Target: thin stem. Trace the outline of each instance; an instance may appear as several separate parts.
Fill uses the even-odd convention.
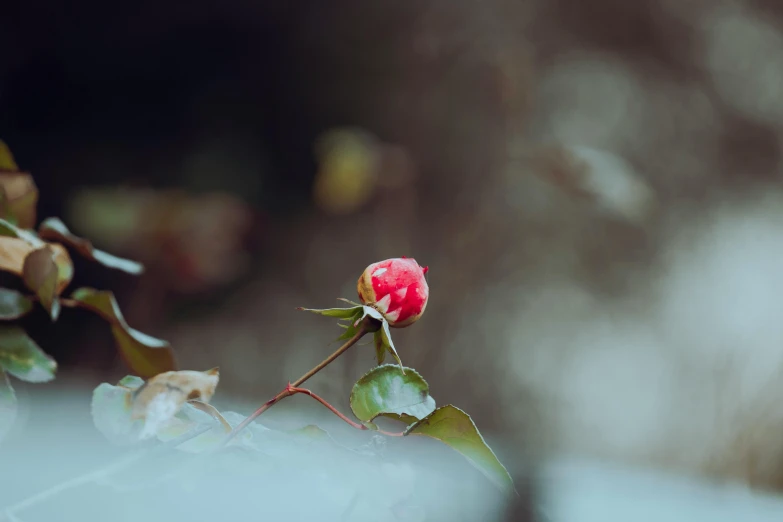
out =
[[[366,316],[355,335],[328,357],[294,382],[289,384],[281,391],[271,399],[270,399],[243,421],[226,436],[221,445],[224,446],[230,442],[234,437],[268,409],[276,403],[285,398],[295,393],[291,388],[296,388],[308,380],[332,362],[343,353],[355,344],[367,333],[377,330],[378,325],[374,323],[378,321]]]
[[[297,388],[291,387],[290,390],[294,393],[299,393],[307,395],[319,402],[342,420],[353,427],[360,430],[367,430],[367,427],[350,419],[325,400],[310,390],[302,388]]]
[[[342,420],[356,429],[363,430],[367,430],[371,429],[362,424],[354,422],[325,400],[310,390],[302,388],[296,388],[292,386],[288,389],[294,394],[299,393],[307,395],[321,403],[323,405]],[[387,432],[379,429],[378,432],[389,436],[404,436],[404,433]]]

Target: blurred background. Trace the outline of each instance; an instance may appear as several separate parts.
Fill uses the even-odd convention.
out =
[[[744,480],[768,488],[783,487],[783,412],[764,409],[783,393],[776,374],[783,363],[783,329],[775,311],[783,287],[780,188],[783,105],[783,6],[766,1],[567,0],[267,2],[141,1],[125,6],[94,1],[66,3],[41,0],[4,6],[0,22],[0,136],[40,187],[39,218],[60,215],[72,230],[111,252],[144,262],[148,272],[139,280],[77,258],[75,286],[113,288],[131,326],[171,342],[183,369],[222,368],[218,396],[246,402],[248,411],[332,352],[339,331],[330,319],[298,313],[293,308],[338,306],[337,297],[356,299],[356,278],[373,261],[406,255],[429,267],[430,303],[421,322],[392,334],[403,362],[424,374],[439,405],[453,403],[470,412],[483,432],[508,439],[522,454],[564,451]],[[56,387],[74,384],[88,388],[126,375],[105,322],[74,311],[52,326],[42,313],[33,335],[62,365]],[[373,349],[357,348],[313,379],[311,386],[345,410],[351,385],[373,365]]]

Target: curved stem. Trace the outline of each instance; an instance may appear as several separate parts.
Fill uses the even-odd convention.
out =
[[[355,428],[361,430],[367,430],[367,427],[359,423],[355,422],[342,413],[324,399],[307,389],[292,387],[289,389],[294,393],[299,393],[307,395],[319,402],[346,423]]]
[[[332,362],[343,353],[355,344],[367,333],[378,330],[377,321],[368,316],[363,321],[355,335],[328,357],[294,382],[289,384],[280,392],[271,399],[265,403],[252,414],[244,420],[226,436],[221,445],[225,446],[241,431],[273,405],[283,399],[295,393],[291,388],[296,388],[308,380]]]
[[[297,388],[292,386],[288,389],[294,394],[299,393],[307,395],[321,403],[323,405],[342,420],[356,429],[363,430],[367,430],[371,429],[362,424],[353,421],[330,404],[325,400],[310,390],[302,388]],[[378,432],[388,436],[404,436],[404,433],[388,432],[379,429]]]

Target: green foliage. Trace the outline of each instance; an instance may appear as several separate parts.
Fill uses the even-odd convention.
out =
[[[34,305],[32,299],[15,290],[0,287],[0,320],[4,321],[15,320],[27,315],[32,310]]]
[[[106,267],[123,271],[130,274],[138,275],[144,272],[144,266],[137,262],[121,258],[95,248],[88,240],[73,235],[63,222],[57,218],[47,218],[39,225],[39,236],[44,239],[57,241],[65,244],[73,248],[83,256],[99,263]]]
[[[373,421],[379,417],[388,417],[408,425],[402,436],[426,436],[446,444],[461,454],[497,487],[506,492],[515,492],[510,475],[483,438],[475,424],[468,414],[452,405],[437,408],[426,381],[411,367],[404,372],[395,365],[382,365],[365,374],[353,387],[350,398],[351,410],[367,429],[378,430]],[[181,378],[185,374],[199,375],[199,372],[170,372],[158,376],[146,383],[137,377],[127,376],[115,386],[104,383],[94,390],[92,409],[95,425],[108,439],[121,444],[131,444],[140,440],[144,423],[155,422],[154,436],[161,442],[169,442],[193,433],[192,437],[178,447],[182,451],[196,454],[221,449],[228,433],[242,421],[242,416],[233,412],[221,413],[206,402],[190,400],[171,410],[171,416],[164,419],[157,418],[153,406],[157,399],[167,400],[172,390],[179,388],[180,396],[188,395],[200,385],[197,379]],[[252,424],[230,443],[253,451],[262,451],[266,442],[287,448],[276,456],[281,458],[291,452],[300,452],[311,445],[336,444],[327,432],[313,424],[293,431],[275,431],[256,424]],[[142,414],[134,419],[134,411]]]
[[[21,380],[34,383],[48,382],[54,379],[57,366],[56,362],[41,349],[27,334],[21,327],[10,325],[0,325],[0,366],[4,371]]]
[[[382,365],[373,369],[357,381],[352,390],[350,397],[350,406],[355,416],[364,423],[372,426],[372,421],[379,416],[389,417],[410,424],[428,416],[435,408],[435,401],[429,394],[429,388],[427,383],[418,372],[410,368],[405,368],[405,374],[396,365]]]
[[[32,295],[0,287],[0,390],[0,438],[6,433],[16,416],[16,398],[8,376],[31,382],[46,382],[54,379],[58,364],[37,345],[20,326],[12,323],[32,311],[38,302],[55,322],[63,307],[88,309],[109,323],[118,351],[135,375],[126,376],[115,385],[104,383],[94,389],[90,408],[96,428],[115,444],[132,445],[150,437],[164,446],[172,445],[183,455],[187,453],[208,454],[230,448],[269,457],[268,466],[279,460],[285,464],[322,454],[325,447],[335,447],[354,457],[364,453],[339,446],[325,430],[313,425],[290,431],[275,431],[253,422],[246,425],[244,416],[234,412],[221,412],[209,403],[220,377],[217,367],[205,372],[176,371],[176,363],[170,344],[128,326],[112,291],[82,287],[63,298],[63,293],[73,279],[73,265],[66,246],[106,267],[135,275],[143,273],[143,265],[96,249],[89,240],[75,236],[60,219],[49,217],[34,231],[38,190],[29,174],[20,171],[7,146],[0,140],[0,270],[18,275]],[[339,351],[296,382],[303,382],[368,333],[372,333],[378,365],[355,383],[350,396],[351,411],[362,424],[357,424],[310,391],[288,385],[267,407],[294,393],[309,394],[355,428],[374,430],[383,435],[428,436],[455,449],[500,489],[514,491],[513,482],[468,415],[452,405],[437,408],[426,381],[416,370],[404,367],[391,338],[389,324],[377,309],[342,299],[351,307],[303,310],[337,319],[344,331],[338,339],[347,341]],[[380,416],[400,421],[407,426],[403,433],[384,433],[374,422]],[[383,364],[388,352],[397,364]],[[374,481],[366,481],[370,490],[374,489]]]
[[[53,321],[58,320],[62,306],[89,308],[94,311],[110,323],[120,353],[135,373],[147,377],[175,369],[176,365],[171,348],[167,342],[150,337],[129,327],[123,318],[112,293],[88,289],[77,290],[72,300],[62,298],[62,294],[73,278],[73,263],[63,243],[74,249],[82,255],[107,267],[133,274],[140,274],[144,270],[140,263],[119,258],[95,248],[87,240],[74,236],[58,218],[46,218],[35,232],[38,190],[29,173],[21,172],[6,144],[0,141],[0,270],[19,276],[32,295],[26,295],[15,290],[0,287],[0,321],[15,321],[31,312],[36,302],[47,312]],[[44,382],[54,378],[57,365],[18,325],[1,325],[0,330],[0,400],[0,421],[10,418],[8,412],[15,411],[15,395],[5,373],[29,382]]]
[[[448,445],[460,453],[484,475],[501,489],[513,491],[514,487],[512,479],[508,472],[484,440],[474,422],[468,414],[452,405],[448,405],[439,408],[426,417],[411,425],[405,432],[406,436],[415,435],[421,435],[431,437]]]
[[[504,489],[513,488],[511,477],[486,443],[470,417],[463,411],[450,405],[435,409],[435,401],[429,394],[429,387],[425,380],[412,368],[405,368],[405,374],[395,365],[384,365],[375,368],[366,374],[354,385],[350,399],[351,408],[355,416],[366,424],[381,416],[395,419],[409,425],[404,435],[424,435],[438,440],[450,446],[463,455],[473,465],[494,483]]]
[[[360,314],[362,306],[357,306],[350,308],[317,309],[311,309],[300,307],[296,309],[303,311],[307,311],[329,317],[333,317],[343,319],[353,318]]]
[[[336,340],[349,340],[358,333],[360,322],[368,316],[374,319],[380,324],[380,328],[374,332],[374,343],[378,365],[382,365],[388,351],[397,362],[400,369],[404,374],[404,367],[391,339],[390,329],[387,320],[375,308],[365,305],[359,305],[345,299],[340,300],[357,305],[350,308],[316,309],[311,309],[299,307],[299,311],[307,311],[321,315],[337,318],[345,323],[337,323],[346,331]]]
[[[111,325],[111,330],[121,354],[130,368],[143,378],[149,378],[164,371],[169,371],[176,367],[174,357],[170,345],[167,341],[155,338],[129,327],[122,315],[113,293],[109,291],[101,291],[90,288],[81,288],[74,291],[71,295],[71,299],[75,305],[88,309],[99,315]]]
[[[404,367],[391,339],[391,336],[388,322],[384,318],[382,321],[382,327],[374,336],[376,352],[376,356],[378,360],[378,364],[381,365],[384,358],[381,354],[390,353],[397,363],[402,372],[405,373]]]

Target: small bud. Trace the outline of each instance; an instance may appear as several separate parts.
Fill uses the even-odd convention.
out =
[[[429,290],[425,275],[429,268],[419,266],[414,259],[402,257],[386,260],[369,265],[358,280],[358,292],[360,301],[365,305],[371,306],[380,312],[388,322],[389,326],[400,328],[408,326],[418,320],[425,310],[429,295]]]

